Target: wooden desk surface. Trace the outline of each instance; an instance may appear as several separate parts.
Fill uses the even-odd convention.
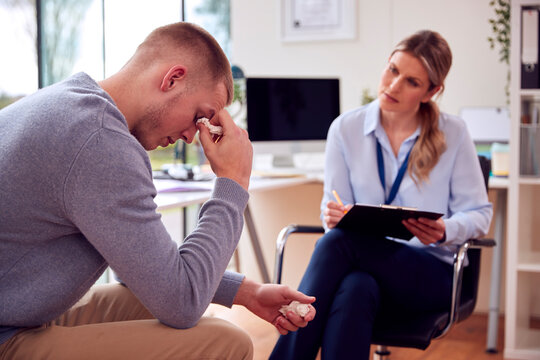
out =
[[[158,206],[158,210],[163,210],[186,207],[191,205],[203,203],[210,198],[211,192],[210,190],[205,190],[201,191],[189,191],[167,192],[160,192],[154,200]],[[263,178],[255,177],[250,180],[249,192],[252,193],[290,187],[293,186],[316,182],[320,182],[320,179],[316,177],[306,176],[307,177],[301,176],[302,177],[270,178]],[[153,180],[158,182],[161,180]]]

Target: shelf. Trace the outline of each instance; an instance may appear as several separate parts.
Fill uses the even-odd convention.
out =
[[[536,356],[534,359],[538,359],[538,353],[540,350],[540,330],[534,329],[520,329],[520,337],[518,342],[518,346],[520,350],[519,352],[526,356],[528,354]],[[528,359],[527,357],[524,358]]]
[[[521,175],[519,180],[519,184],[522,185],[540,185],[540,177],[536,176],[531,176]]]
[[[540,273],[540,264],[538,263],[532,263],[524,262],[520,262],[517,266],[517,270],[521,272],[534,273]]]
[[[540,272],[540,252],[536,251],[525,252],[520,254],[519,259],[518,266],[518,270]]]
[[[521,7],[540,6],[540,4],[538,0],[513,0],[511,5],[515,8]]]
[[[522,100],[540,100],[540,89],[521,89],[519,92],[520,96]]]
[[[540,89],[521,89],[521,24],[523,7],[540,7],[540,0],[511,0],[511,31],[510,68],[511,73],[510,106],[511,125],[509,189],[508,194],[507,227],[506,292],[505,328],[505,340],[504,359],[540,359],[540,330],[532,320],[540,318],[540,214],[537,210],[540,199],[540,177],[537,170],[538,162],[539,131],[530,123],[536,123],[537,109],[540,109]]]
[[[504,358],[506,359],[523,360],[538,360],[538,351],[540,350],[532,349],[506,349],[505,347],[504,354]]]
[[[504,353],[504,359],[525,360],[538,360],[538,354],[540,350],[540,347],[532,345],[533,346],[527,347],[521,346],[516,349],[509,348],[505,348]],[[540,339],[536,338],[538,342]]]

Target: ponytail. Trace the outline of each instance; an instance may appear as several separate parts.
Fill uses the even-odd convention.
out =
[[[418,140],[411,151],[410,160],[408,166],[408,171],[412,179],[417,185],[421,182],[425,181],[429,178],[429,174],[438,162],[441,155],[446,149],[446,143],[444,134],[439,128],[439,110],[437,105],[432,99],[429,102],[421,103],[418,114],[420,118],[421,126],[421,132]]]

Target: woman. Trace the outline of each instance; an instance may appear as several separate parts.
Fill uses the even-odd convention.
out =
[[[411,313],[449,308],[452,279],[452,260],[455,249],[468,238],[482,236],[488,231],[492,213],[474,145],[462,119],[440,112],[431,98],[442,92],[445,78],[451,66],[452,56],[447,42],[435,31],[420,31],[400,42],[392,53],[381,77],[377,101],[343,114],[335,120],[330,128],[327,141],[324,194],[321,204],[323,223],[327,231],[317,244],[298,290],[316,297],[317,316],[307,327],[295,333],[280,337],[270,359],[314,359],[320,347],[323,359],[368,359],[373,325],[378,309],[383,305]],[[373,237],[333,228],[354,203],[387,204],[412,207],[445,214],[440,220],[421,219],[404,221],[404,225],[415,237],[409,241]],[[333,200],[333,189],[339,194],[344,206]]]

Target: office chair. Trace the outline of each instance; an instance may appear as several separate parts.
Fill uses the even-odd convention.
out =
[[[495,246],[495,241],[491,239],[469,239],[459,247],[454,255],[454,269],[452,295],[450,308],[446,311],[421,314],[405,314],[392,309],[381,308],[375,320],[372,342],[377,348],[374,354],[374,359],[386,359],[390,353],[388,346],[401,347],[410,347],[424,350],[430,345],[431,340],[443,337],[455,323],[465,320],[471,315],[476,305],[479,277],[481,248]],[[284,251],[287,240],[291,234],[324,233],[324,228],[320,226],[306,226],[293,224],[282,229],[278,236],[276,247],[275,269],[273,282],[279,284],[281,281]],[[479,159],[487,191],[490,169],[490,161],[482,155]],[[465,267],[464,263],[466,255],[469,260],[469,265]]]

